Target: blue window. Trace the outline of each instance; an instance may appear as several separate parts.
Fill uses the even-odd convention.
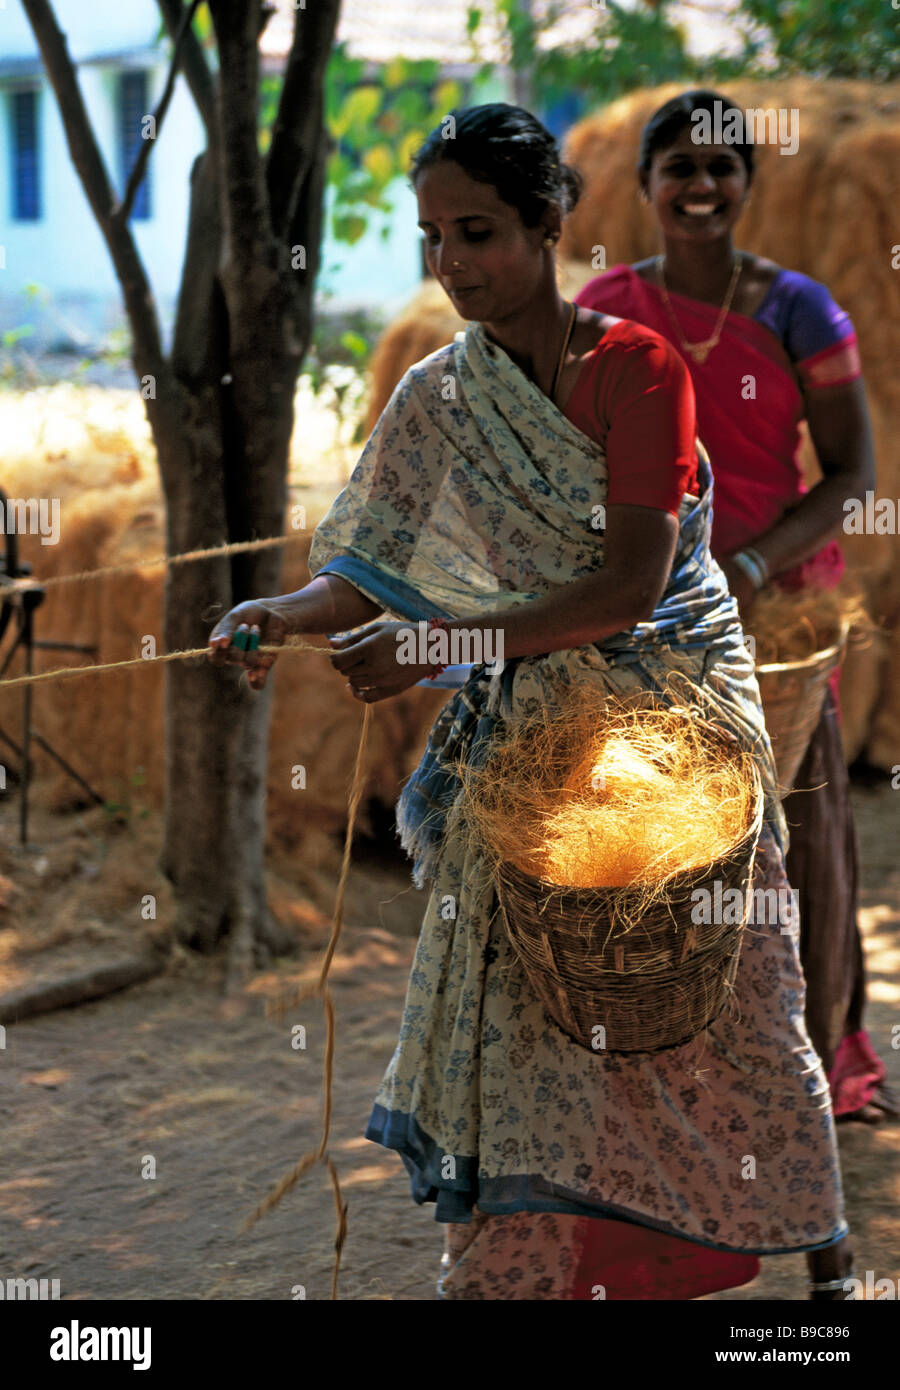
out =
[[[12,218],[18,221],[40,220],[41,215],[39,134],[38,125],[38,92],[34,90],[20,90],[11,93],[10,117],[11,134]]]
[[[570,91],[547,102],[541,115],[543,122],[557,140],[562,140],[569,129],[582,115],[587,105],[586,99],[582,93]]]
[[[123,197],[131,170],[144,143],[142,136],[144,119],[150,112],[148,101],[148,75],[146,71],[128,71],[120,74],[118,94],[118,133],[120,186]],[[150,164],[137,191],[131,215],[136,219],[149,219],[151,212]]]

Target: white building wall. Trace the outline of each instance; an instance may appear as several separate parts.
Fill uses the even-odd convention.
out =
[[[31,346],[71,346],[86,350],[101,345],[110,331],[125,324],[121,297],[108,252],[71,162],[54,93],[42,73],[38,52],[19,0],[0,0],[0,64],[23,63],[24,70],[0,76],[0,266],[0,333],[26,323],[35,326]],[[55,0],[56,12],[74,58],[87,60],[78,69],[79,83],[113,187],[119,193],[116,79],[125,66],[148,69],[150,110],[159,99],[167,74],[166,46],[154,46],[160,28],[155,0]],[[130,222],[159,307],[164,333],[169,336],[180,279],[189,204],[189,178],[193,160],[206,144],[203,128],[184,78],[178,78],[172,102],[151,155],[151,218]],[[326,228],[318,286],[322,307],[369,307],[390,315],[412,294],[422,278],[416,200],[405,179],[398,179],[392,190],[393,210],[388,238],[381,237],[382,216],[372,214],[366,235],[354,247],[335,241]],[[40,87],[39,116],[41,219],[21,223],[12,219],[10,94],[17,86]],[[477,101],[510,99],[502,76],[481,82]],[[47,290],[47,303],[25,297],[28,284]]]
[[[36,322],[41,338],[88,342],[122,320],[119,291],[109,254],[72,164],[55,97],[46,81],[42,81],[39,112],[42,217],[36,221],[16,221],[11,218],[12,194],[10,160],[10,93],[17,84],[8,80],[0,85],[0,244],[5,247],[5,270],[0,273],[0,319],[6,328],[25,321]],[[203,128],[185,84],[179,80],[167,118],[151,153],[151,217],[130,223],[163,314],[167,318],[178,289],[187,221],[190,168],[196,153],[203,149]],[[113,187],[119,193],[116,105],[118,64],[89,64],[78,72],[81,89]],[[22,292],[30,282],[48,289],[53,301],[42,309],[26,305]],[[149,70],[150,106],[155,105],[167,75],[164,64]]]
[[[77,61],[98,54],[120,52],[129,48],[142,47],[153,43],[160,27],[159,10],[155,0],[54,0],[54,11],[61,29],[67,36],[70,55]],[[27,18],[19,0],[0,0],[0,59],[29,58],[37,55],[37,47]]]

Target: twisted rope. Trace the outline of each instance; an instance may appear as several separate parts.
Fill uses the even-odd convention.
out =
[[[54,576],[35,581],[43,590],[67,584],[132,572],[141,568],[167,567],[199,560],[220,557],[243,552],[250,552],[281,545],[295,543],[306,538],[308,531],[300,531],[295,534],[233,543],[186,552],[170,557],[162,556],[91,570]]]
[[[365,754],[372,715],[372,705],[365,706],[349,801],[347,827],[329,940],[322,958],[317,983],[297,989],[291,997],[268,1005],[267,1015],[279,1017],[308,997],[322,997],[326,1024],[326,1040],[323,1073],[323,1128],[318,1148],[308,1152],[278,1183],[243,1224],[247,1232],[264,1214],[273,1209],[311,1167],[321,1161],[327,1169],[334,1197],[336,1220],[331,1298],[337,1300],[341,1256],[347,1233],[347,1205],[343,1198],[337,1168],[328,1152],[333,1106],[333,1086],[336,1031],[334,1003],[328,977],[343,926],[344,900],[350,871],[352,839],[365,780]],[[301,534],[231,544],[88,571],[52,577],[38,582],[43,589],[162,565],[168,566],[282,545],[304,538]],[[99,673],[208,657],[208,647],[78,667],[71,667],[1,680],[0,690]],[[295,639],[282,645],[260,645],[259,653],[281,654],[286,651],[314,651],[330,655],[331,648]]]
[[[328,1152],[333,1103],[332,1095],[335,1039],[335,1013],[332,993],[328,983],[328,977],[343,925],[345,891],[349,875],[353,832],[364,785],[364,757],[371,722],[372,706],[368,704],[365,708],[350,794],[342,863],[333,912],[330,938],[322,956],[317,983],[299,987],[289,997],[268,1003],[266,1015],[279,1018],[307,998],[320,997],[323,1001],[326,1024],[326,1038],[323,1085],[324,1098],[322,1135],[318,1147],[307,1152],[275,1186],[245,1221],[243,1230],[248,1231],[264,1215],[275,1207],[312,1166],[321,1161],[326,1167],[331,1181],[336,1211],[335,1254],[331,1298],[336,1300],[341,1256],[347,1233],[347,1206],[342,1197],[337,1170]]]
[[[208,657],[210,648],[180,650],[152,657],[139,657],[116,662],[96,664],[78,667],[58,668],[45,672],[0,680],[0,690],[42,682],[67,679],[90,674],[161,664],[194,658]],[[259,653],[274,654],[293,651],[315,651],[331,655],[332,649],[301,641],[289,641],[281,645],[263,645],[256,649]]]

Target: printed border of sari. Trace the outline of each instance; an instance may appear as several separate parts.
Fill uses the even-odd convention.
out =
[[[848,337],[800,361],[796,365],[805,386],[812,389],[845,385],[863,375],[858,340],[854,331]]]
[[[525,1211],[615,1220],[677,1238],[697,1247],[731,1254],[762,1255],[792,1254],[829,1248],[848,1234],[849,1228],[844,1218],[827,1238],[815,1245],[737,1247],[688,1234],[665,1221],[610,1203],[586,1203],[568,1195],[568,1189],[527,1173],[505,1178],[478,1178],[478,1160],[470,1156],[456,1156],[457,1178],[447,1179],[440,1172],[445,1153],[418,1124],[416,1117],[375,1104],[364,1137],[399,1153],[410,1178],[411,1194],[417,1205],[435,1204],[434,1220],[440,1223],[468,1224],[475,1204],[484,1215],[506,1215]]]

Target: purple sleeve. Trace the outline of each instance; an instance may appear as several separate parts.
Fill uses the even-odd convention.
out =
[[[854,336],[854,329],[849,314],[836,304],[825,286],[805,275],[789,270],[780,270],[754,317],[777,335],[792,361],[799,363]]]

